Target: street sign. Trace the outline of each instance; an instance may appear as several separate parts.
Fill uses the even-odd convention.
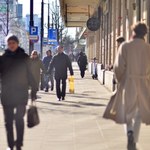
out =
[[[87,26],[89,30],[93,31],[97,31],[100,27],[100,20],[97,18],[91,17],[93,18],[89,18],[89,20],[87,22]]]
[[[48,43],[50,44],[52,42],[57,42],[57,29],[52,29],[52,28],[48,30]]]
[[[30,41],[38,41],[39,38],[38,33],[38,27],[34,26],[33,26],[29,28],[29,34],[30,36],[29,37]]]

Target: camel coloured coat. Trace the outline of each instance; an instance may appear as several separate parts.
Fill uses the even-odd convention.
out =
[[[150,45],[145,43],[145,40],[136,38],[132,40],[121,45],[118,51],[118,52],[114,65],[114,71],[116,78],[118,82],[118,87],[111,98],[109,103],[106,109],[104,114],[104,118],[113,120],[117,123],[122,124],[127,123],[127,119],[133,117],[134,117],[136,110],[139,109],[141,117],[143,123],[148,124],[146,125],[150,124]]]

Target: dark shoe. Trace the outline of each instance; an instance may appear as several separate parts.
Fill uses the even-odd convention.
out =
[[[51,91],[55,90],[54,89],[54,87],[51,87]]]
[[[63,102],[65,99],[65,97],[62,97]]]
[[[133,131],[129,131],[128,134],[128,147],[127,145],[128,150],[136,150],[136,143],[134,141],[134,136]]]
[[[49,92],[49,90],[47,89],[45,89],[45,92]]]
[[[21,150],[21,147],[19,146],[18,145],[16,150]]]

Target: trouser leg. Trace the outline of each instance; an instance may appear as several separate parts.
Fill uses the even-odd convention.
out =
[[[61,98],[61,94],[60,83],[60,79],[56,79],[56,93],[58,98],[60,99]]]
[[[4,107],[4,113],[5,121],[5,125],[6,129],[7,137],[8,146],[11,148],[13,148],[15,143],[14,138],[13,126],[14,116],[14,107]]]
[[[47,91],[49,88],[49,76],[45,75],[45,87]]]
[[[81,67],[80,68],[80,74],[82,78],[83,78],[85,74],[85,70]]]
[[[66,79],[62,79],[62,97],[64,98],[66,95]]]
[[[42,91],[45,87],[44,74],[42,74],[41,77],[41,84],[40,88]]]
[[[137,143],[139,139],[139,136],[141,124],[141,119],[139,111],[138,111],[135,117],[134,124],[134,137],[135,143]]]
[[[24,131],[24,117],[26,110],[26,106],[25,105],[21,105],[17,107],[16,110],[15,121],[16,125],[17,137],[17,141],[16,142],[17,146],[21,147],[22,145],[23,147],[23,143]]]
[[[141,124],[141,119],[140,115],[139,110],[137,110],[134,117],[133,118],[129,118],[128,116],[127,123],[127,131],[130,132],[128,131],[133,131],[134,135],[134,142],[137,143],[139,139],[139,136]]]
[[[51,87],[52,90],[54,87],[54,78],[52,74],[50,77]]]

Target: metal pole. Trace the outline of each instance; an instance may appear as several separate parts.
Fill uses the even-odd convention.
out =
[[[33,0],[30,0],[30,28],[34,26],[34,7]],[[31,54],[34,48],[34,43],[30,41],[29,46],[29,54]]]
[[[7,28],[6,26],[7,30],[6,33],[8,36],[9,30],[9,0],[6,1],[7,9],[7,26],[6,24]]]
[[[41,59],[43,56],[43,42],[44,28],[43,26],[44,22],[44,0],[42,0],[41,5]]]
[[[57,39],[59,45],[60,35],[60,22],[59,24],[60,20],[59,7],[60,6],[57,6],[58,10],[57,8],[58,13],[56,14],[58,14],[57,27]]]
[[[52,13],[52,28],[54,28],[54,24],[53,19],[54,21],[53,15]]]
[[[50,2],[48,0],[48,30],[50,27]]]

